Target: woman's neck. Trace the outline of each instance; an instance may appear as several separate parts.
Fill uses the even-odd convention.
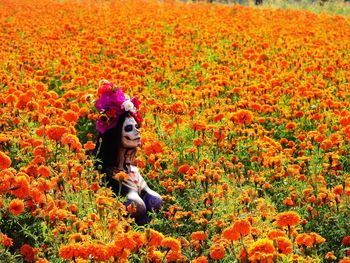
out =
[[[131,168],[132,167],[130,166],[135,164],[135,160],[136,148],[120,148],[119,154],[119,158],[118,169],[121,170],[128,172]]]

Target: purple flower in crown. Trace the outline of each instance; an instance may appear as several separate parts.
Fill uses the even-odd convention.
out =
[[[103,80],[100,85],[102,86],[98,89],[99,99],[96,101],[95,106],[96,108],[101,114],[99,118],[96,122],[96,127],[99,132],[103,134],[108,130],[117,126],[120,116],[126,112],[129,112],[135,119],[138,124],[141,125],[142,117],[138,110],[141,103],[136,96],[131,99],[121,91],[119,87],[115,87],[113,82],[110,82]]]

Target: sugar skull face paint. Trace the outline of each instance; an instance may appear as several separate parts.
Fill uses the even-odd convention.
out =
[[[135,120],[132,116],[126,118],[123,124],[121,141],[124,148],[135,148],[141,145],[141,139],[140,135],[139,126]]]

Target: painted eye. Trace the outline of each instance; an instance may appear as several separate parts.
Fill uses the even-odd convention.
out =
[[[140,127],[137,123],[135,126],[136,129],[139,129]]]
[[[133,130],[133,126],[131,125],[126,125],[124,129],[126,133],[127,132],[131,132]]]

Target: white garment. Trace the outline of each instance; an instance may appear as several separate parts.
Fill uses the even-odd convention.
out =
[[[130,170],[128,173],[128,179],[123,181],[123,185],[133,190],[134,190],[140,194],[143,189],[147,186],[147,184],[141,175],[137,167],[135,166],[130,166],[131,169]]]

